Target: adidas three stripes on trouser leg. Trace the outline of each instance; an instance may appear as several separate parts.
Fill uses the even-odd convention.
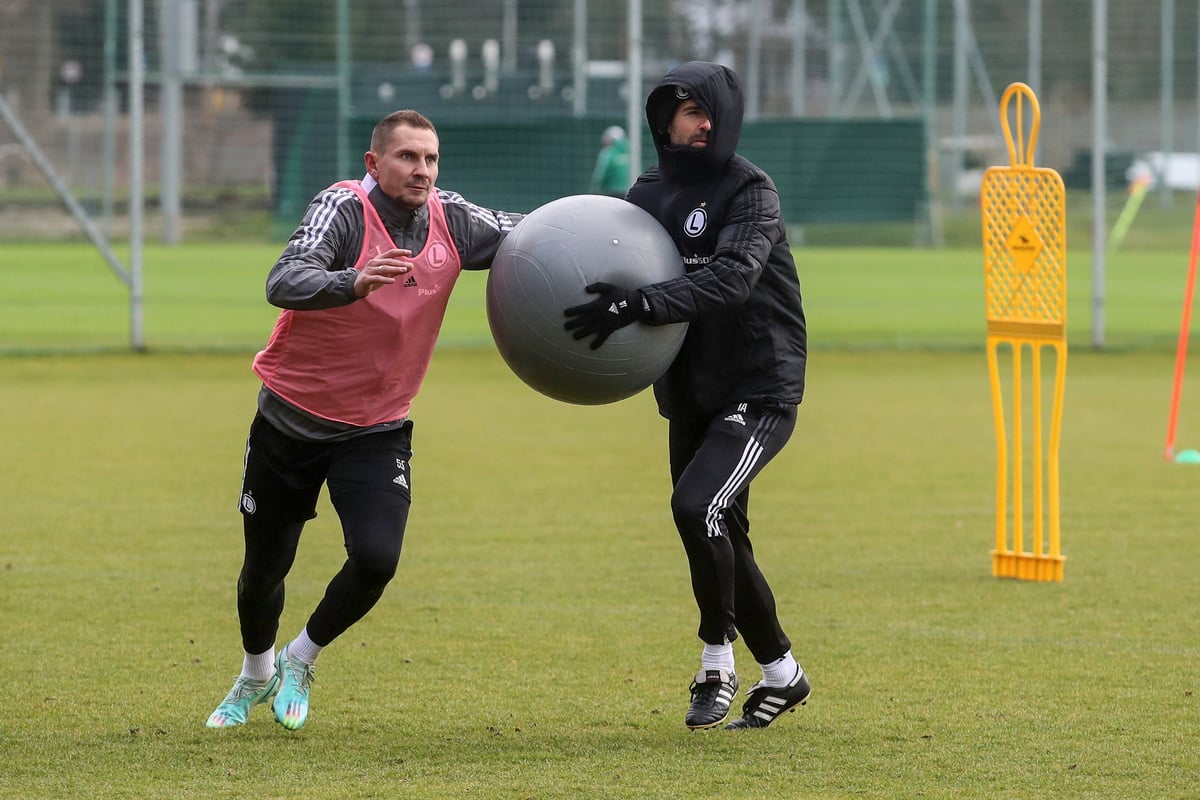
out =
[[[795,428],[796,408],[764,408],[740,402],[707,419],[698,421],[671,420],[669,428],[670,464],[673,488],[671,503],[673,516],[688,558],[693,591],[700,613],[699,638],[710,645],[734,640],[740,632],[757,663],[768,663],[785,654],[792,645],[778,622],[774,596],[756,562],[749,536],[748,504],[750,483],[784,446]]]

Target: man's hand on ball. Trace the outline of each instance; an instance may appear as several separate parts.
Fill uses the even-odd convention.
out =
[[[378,250],[375,256],[368,260],[355,279],[354,290],[357,297],[362,298],[384,286],[394,283],[396,278],[411,271],[413,264],[408,258],[412,256],[412,251],[405,249],[393,248],[385,251]]]
[[[589,347],[594,350],[600,347],[614,331],[648,317],[649,311],[641,291],[637,289],[624,289],[610,283],[598,282],[585,286],[585,292],[599,296],[586,303],[568,308],[564,311],[567,321],[564,326],[567,331],[571,331],[574,339],[578,340],[595,336]]]

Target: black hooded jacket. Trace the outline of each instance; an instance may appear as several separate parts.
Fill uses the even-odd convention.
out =
[[[736,74],[722,65],[690,61],[670,71],[648,95],[646,112],[659,164],[642,174],[626,198],[654,216],[668,230],[685,261],[685,276],[642,287],[652,324],[690,322],[682,349],[666,374],[653,385],[661,415],[674,419],[703,419],[738,401],[775,406],[797,405],[803,396],[807,350],[806,324],[798,276],[787,238],[776,185],[764,171],[736,153],[744,112],[743,92]],[[677,106],[689,96],[707,112],[711,125],[706,148],[671,147],[666,130]]]

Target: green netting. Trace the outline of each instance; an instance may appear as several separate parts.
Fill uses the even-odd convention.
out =
[[[782,119],[747,122],[739,151],[768,171],[778,186],[788,223],[914,221],[925,198],[926,150],[921,120]],[[439,186],[458,191],[480,205],[525,212],[559,197],[586,192],[604,128],[624,121],[615,116],[567,116],[528,107],[514,114],[514,104],[492,106],[492,114],[474,104],[463,109],[442,102],[426,112],[438,126],[442,159]],[[277,231],[291,231],[310,196],[342,176],[336,174],[335,98],[330,91],[296,92],[287,104],[288,119],[277,121]],[[351,164],[359,164],[377,117],[357,116],[350,121]],[[648,130],[643,131],[645,167],[654,159]]]

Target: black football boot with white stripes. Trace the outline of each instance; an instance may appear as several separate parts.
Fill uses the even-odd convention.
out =
[[[701,669],[690,686],[691,700],[685,719],[686,727],[695,730],[702,730],[719,726],[727,719],[730,707],[738,687],[738,679],[736,674],[720,669]]]
[[[794,711],[796,706],[804,704],[812,691],[805,673],[801,669],[790,684],[784,687],[769,687],[760,682],[749,688],[742,712],[742,716],[726,725],[725,729],[730,730],[756,728],[765,728],[785,712]]]

